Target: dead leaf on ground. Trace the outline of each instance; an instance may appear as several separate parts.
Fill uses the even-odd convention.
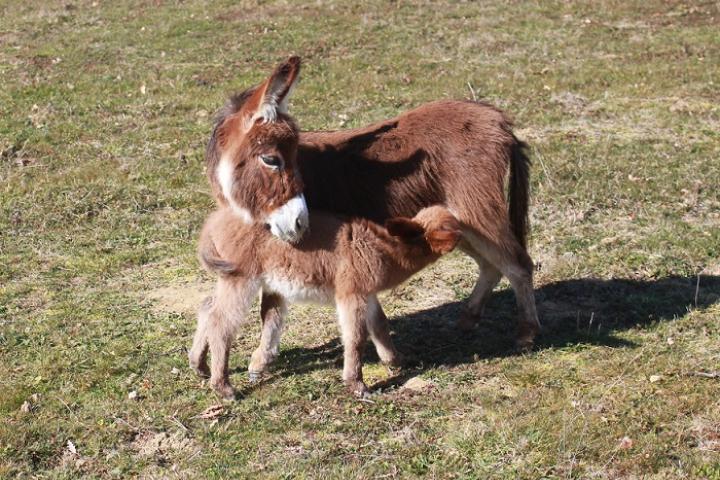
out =
[[[224,412],[224,406],[219,404],[208,407],[208,408],[198,415],[191,418],[210,419],[214,419],[220,417]]]

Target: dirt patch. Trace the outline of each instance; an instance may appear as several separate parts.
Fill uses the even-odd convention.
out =
[[[205,297],[211,294],[213,285],[212,282],[197,281],[199,282],[175,285],[171,285],[148,291],[144,293],[145,300],[151,301],[153,310],[160,313],[194,313],[197,309]]]
[[[193,441],[185,436],[182,432],[175,432],[170,434],[166,432],[159,432],[145,431],[137,434],[130,445],[132,449],[136,451],[139,456],[144,457],[153,457],[175,455],[189,452],[193,446]]]
[[[552,94],[550,101],[560,105],[569,113],[578,114],[582,112],[589,101],[584,96],[570,92],[561,92],[563,93]]]
[[[647,16],[647,19],[651,24],[666,27],[672,27],[683,26],[688,27],[707,26],[720,24],[720,9],[712,2],[708,2],[704,5],[695,5],[687,2],[675,1],[673,2],[663,2],[663,11],[653,13]]]
[[[318,10],[308,5],[295,5],[291,3],[287,3],[282,5],[259,5],[252,9],[245,7],[226,11],[216,17],[216,20],[224,22],[240,22],[244,23],[261,22],[269,22],[276,18],[288,15],[291,11],[293,16],[301,16],[307,12],[315,12]]]
[[[691,430],[698,449],[708,454],[716,453],[720,453],[720,423],[708,418],[698,416],[693,419]]]

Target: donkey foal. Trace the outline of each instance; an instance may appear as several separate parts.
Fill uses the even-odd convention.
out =
[[[263,302],[263,325],[260,347],[253,353],[249,369],[251,377],[265,371],[277,355],[283,318],[288,303],[309,301],[327,303],[335,301],[344,349],[343,380],[353,394],[361,396],[369,392],[362,379],[361,358],[369,334],[383,363],[395,366],[400,364],[400,357],[391,340],[386,319],[377,300],[377,293],[396,286],[455,247],[462,235],[460,223],[448,210],[437,205],[422,210],[413,218],[390,218],[384,227],[364,219],[344,220],[329,214],[310,212],[310,230],[296,246],[277,238],[262,225],[245,223],[227,207],[214,212],[206,222],[201,235],[199,251],[201,261],[206,269],[219,274],[215,295],[203,303],[199,312],[197,329],[189,356],[191,366],[200,374],[209,375],[212,388],[224,398],[235,398],[229,381],[228,368],[229,350],[237,330],[246,320],[247,311],[260,288],[264,297],[273,300]],[[210,370],[207,365],[208,349],[212,357]]]

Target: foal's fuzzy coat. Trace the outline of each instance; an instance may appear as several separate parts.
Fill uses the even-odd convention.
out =
[[[376,346],[380,359],[386,364],[397,365],[400,360],[390,338],[386,319],[376,297],[378,292],[394,287],[454,248],[461,236],[460,224],[451,213],[441,206],[424,208],[413,219],[397,218],[388,220],[385,228],[365,219],[345,221],[325,213],[311,212],[309,232],[296,247],[278,239],[260,225],[244,223],[228,208],[218,210],[209,217],[201,233],[200,258],[206,269],[220,274],[215,295],[204,303],[199,312],[198,327],[189,357],[191,365],[201,374],[208,374],[207,357],[208,346],[212,356],[211,385],[223,397],[232,398],[234,394],[228,378],[228,352],[237,329],[244,321],[247,310],[259,289],[275,302],[266,308],[275,309],[274,321],[264,323],[263,341],[252,357],[249,369],[252,375],[264,371],[277,354],[282,317],[286,302],[315,301],[336,303],[345,352],[343,378],[349,389],[358,396],[368,391],[362,379],[361,359],[368,332]],[[262,317],[271,316],[267,310]]]

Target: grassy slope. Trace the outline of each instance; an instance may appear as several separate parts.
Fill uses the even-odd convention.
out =
[[[87,2],[3,2],[0,7],[0,355],[0,476],[182,477],[277,476],[516,478],[720,477],[720,383],[691,373],[719,370],[720,218],[719,8],[712,2],[611,2],[449,3],[317,2],[302,8],[294,2],[126,2],[117,6]],[[504,107],[516,117],[520,135],[532,143],[534,160],[532,253],[538,262],[538,304],[547,330],[534,354],[510,356],[515,300],[502,284],[479,331],[461,338],[449,325],[474,282],[472,261],[456,253],[383,298],[400,348],[423,361],[417,373],[433,385],[417,394],[391,387],[368,403],[353,402],[339,385],[337,330],[330,309],[303,307],[292,310],[276,374],[257,388],[249,389],[243,372],[258,333],[254,324],[236,343],[233,380],[247,395],[213,421],[196,416],[218,401],[187,369],[185,353],[195,323],[191,310],[175,306],[210,288],[193,258],[196,233],[211,204],[201,158],[211,116],[228,92],[252,84],[289,52],[304,56],[305,68],[291,108],[304,129],[363,125],[431,99],[476,95]],[[376,382],[387,376],[369,347],[366,375]],[[20,406],[35,393],[30,413]]]

